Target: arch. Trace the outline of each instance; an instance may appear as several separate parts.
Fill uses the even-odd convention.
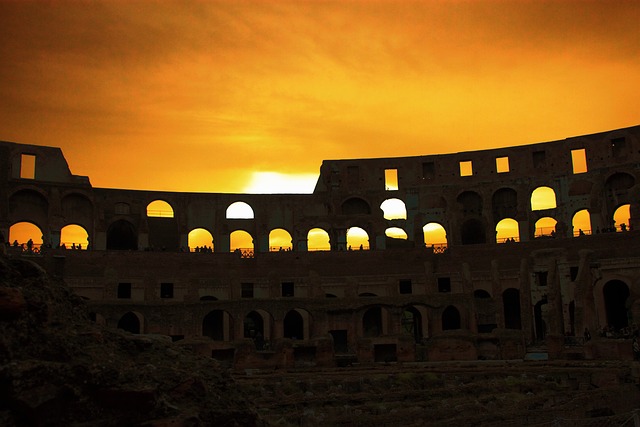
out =
[[[617,172],[608,177],[605,183],[605,187],[608,192],[616,194],[632,187],[635,185],[635,178],[631,175],[627,173],[621,172]]]
[[[42,239],[43,235],[42,230],[34,223],[24,221],[13,224],[9,229],[9,236],[8,241],[15,245],[22,245],[26,250],[35,252],[39,251],[43,241]]]
[[[267,322],[270,320],[267,313],[260,310],[255,310],[248,313],[245,317],[243,323],[243,335],[245,338],[249,338],[253,340],[257,350],[264,350],[265,343],[270,339],[270,326]]]
[[[479,219],[472,218],[467,220],[462,224],[461,235],[461,240],[463,245],[476,244],[481,244],[486,243],[486,238],[485,231],[484,227],[482,223]]]
[[[107,244],[106,246],[107,250],[137,250],[138,246],[137,239],[137,231],[132,223],[123,219],[121,219],[111,223],[107,230]]]
[[[483,289],[476,289],[473,294],[475,299],[490,299],[491,297],[490,293],[487,291]]]
[[[572,222],[573,236],[578,236],[591,234],[591,223],[590,214],[587,209],[583,209],[578,211],[573,215]]]
[[[604,286],[602,291],[603,293],[606,316],[607,326],[617,331],[629,325],[627,301],[630,294],[630,290],[626,283],[620,280],[609,280]]]
[[[464,191],[457,196],[457,202],[461,205],[464,215],[482,215],[483,205],[482,197],[477,193],[473,191]]]
[[[382,311],[381,307],[372,307],[365,311],[362,318],[363,336],[367,338],[381,336],[383,332]]]
[[[541,186],[534,189],[531,195],[531,209],[532,211],[556,208],[556,197],[555,192],[552,188],[545,186]]]
[[[502,295],[503,303],[504,320],[506,329],[521,329],[521,321],[520,290],[513,288],[509,288],[504,291]]]
[[[408,236],[406,232],[401,228],[397,227],[390,227],[385,230],[385,235],[390,238],[407,240]]]
[[[368,292],[365,292],[358,294],[358,297],[376,297],[379,296],[374,293]]]
[[[39,192],[31,189],[22,189],[11,195],[9,199],[9,205],[10,219],[17,221],[24,221],[39,222],[44,225],[47,221],[48,217],[49,204],[47,198]]]
[[[442,314],[442,331],[449,330],[454,330],[461,329],[461,318],[459,310],[455,306],[449,305],[451,306],[446,307]]]
[[[616,231],[627,231],[630,223],[630,204],[625,204],[618,207],[615,211],[613,215],[614,224]]]
[[[390,198],[392,199],[387,199],[381,203],[380,208],[383,212],[383,217],[388,220],[399,219],[406,219],[407,217],[406,205],[403,201],[397,198]]]
[[[223,310],[212,310],[203,318],[202,325],[202,335],[210,338],[215,341],[229,341],[231,336],[233,336],[231,329],[232,323],[230,314]]]
[[[210,231],[204,228],[195,228],[190,231],[188,235],[188,246],[190,251],[196,251],[196,248],[200,249],[203,248],[208,251],[209,247],[212,252],[214,249],[214,242],[213,237]]]
[[[271,230],[269,234],[269,245],[270,251],[278,251],[282,250],[289,251],[293,249],[291,234],[287,230],[280,228]]]
[[[118,322],[117,328],[124,330],[133,334],[138,334],[142,333],[143,329],[143,318],[141,314],[131,311],[126,313],[122,316]]]
[[[369,237],[367,232],[363,229],[359,227],[350,227],[347,231],[346,235],[347,239],[347,244],[348,248],[354,249],[369,249]]]
[[[506,218],[513,218],[517,216],[517,211],[518,207],[517,202],[517,192],[511,188],[502,188],[493,193],[492,199],[492,206],[494,221],[499,221]]]
[[[534,316],[535,336],[538,341],[543,341],[546,336],[546,330],[547,326],[545,321],[543,317],[543,310],[542,306],[548,303],[546,296],[536,303],[534,307]]]
[[[254,212],[252,208],[248,203],[241,201],[236,201],[228,206],[226,213],[226,219],[254,219]]]
[[[556,228],[557,222],[554,218],[550,217],[545,217],[538,219],[535,224],[535,229],[534,236],[535,238],[546,237],[554,237],[556,233]]]
[[[284,338],[302,340],[309,339],[309,328],[310,318],[309,314],[306,310],[298,309],[294,309],[287,312],[283,320]]]
[[[200,297],[200,301],[217,301],[218,299],[217,297],[210,295],[205,295]]]
[[[148,204],[146,209],[147,217],[153,217],[174,218],[174,211],[172,206],[167,202],[163,200],[154,200]]]
[[[364,200],[357,197],[353,197],[344,201],[341,206],[341,213],[344,215],[366,215],[371,214],[371,209],[368,203]]]
[[[437,247],[446,247],[448,243],[447,240],[447,234],[445,228],[441,224],[434,222],[430,222],[423,226],[423,230],[424,242],[426,246]]]
[[[331,247],[329,234],[322,228],[313,228],[308,231],[307,236],[307,243],[308,251],[330,251]]]
[[[230,235],[230,248],[231,252],[241,252],[243,255],[252,256],[254,249],[254,243],[253,238],[251,234],[243,230],[235,230]]]
[[[512,239],[519,242],[519,226],[517,221],[511,218],[503,218],[496,226],[496,242],[499,243],[511,241]]]
[[[82,226],[75,224],[69,224],[61,229],[60,242],[61,247],[64,244],[66,248],[73,248],[87,250],[89,245],[89,239],[88,232]]]
[[[412,306],[408,306],[403,309],[401,321],[402,331],[414,337],[415,343],[420,343],[424,337],[423,332],[422,315],[416,307]]]

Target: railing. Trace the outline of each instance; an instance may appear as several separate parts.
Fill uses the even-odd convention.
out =
[[[432,249],[434,254],[443,254],[447,252],[448,246],[446,243],[443,243],[439,244],[434,244],[430,245],[431,249]]]
[[[241,258],[254,258],[255,254],[255,252],[253,248],[235,248],[232,253],[240,254]]]

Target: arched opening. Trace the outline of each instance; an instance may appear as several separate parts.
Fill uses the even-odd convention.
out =
[[[403,332],[413,336],[415,342],[418,343],[422,342],[423,337],[422,320],[422,315],[414,306],[409,306],[404,308],[402,315],[401,324]]]
[[[385,235],[390,238],[397,239],[407,240],[408,236],[406,232],[401,228],[397,227],[390,227],[385,230]]]
[[[284,337],[294,340],[303,340],[306,338],[304,332],[304,320],[301,314],[296,310],[290,310],[285,316],[283,321],[284,331]]]
[[[463,191],[457,198],[457,202],[461,206],[464,216],[473,215],[482,215],[483,205],[483,201],[481,196],[477,193],[473,191]]]
[[[343,215],[367,215],[371,213],[371,209],[368,203],[364,200],[360,198],[354,197],[343,202],[341,207],[341,211]]]
[[[137,250],[138,247],[137,242],[137,233],[133,225],[129,222],[123,219],[120,219],[111,224],[108,228],[107,233],[107,250]]]
[[[625,190],[629,189],[635,185],[635,179],[632,175],[623,172],[619,172],[612,175],[606,180],[605,187],[608,193],[618,196],[619,195],[624,194]]]
[[[467,219],[462,225],[461,236],[463,245],[477,244],[481,244],[486,243],[485,229],[482,223],[479,219]]]
[[[401,199],[394,198],[383,201],[380,207],[384,214],[383,217],[388,220],[399,219],[406,219],[407,215],[405,203]]]
[[[548,217],[544,217],[535,222],[535,230],[534,237],[536,238],[551,237],[555,237],[556,231],[556,226],[557,222],[554,218]]]
[[[475,290],[474,291],[474,298],[479,299],[490,299],[491,297],[490,293],[487,291],[483,289],[477,289]]]
[[[248,204],[244,202],[238,201],[233,203],[227,208],[226,213],[226,219],[254,219],[254,213],[252,207]]]
[[[49,204],[46,198],[39,192],[32,190],[20,190],[13,194],[9,199],[9,215],[12,220],[21,221],[27,221],[35,223],[46,224],[48,220]]]
[[[626,304],[630,294],[629,288],[623,281],[617,280],[611,280],[604,285],[603,292],[607,322],[607,326],[617,331],[628,326],[628,309]]]
[[[127,312],[119,320],[117,328],[124,330],[133,334],[140,334],[142,328],[141,321],[137,314],[133,312]]]
[[[203,319],[202,326],[202,335],[210,338],[215,341],[225,341],[225,331],[229,328],[224,326],[229,324],[229,315],[222,310],[213,310],[206,315]],[[228,332],[226,336],[229,336]]]
[[[591,227],[590,214],[587,209],[583,209],[576,212],[572,218],[572,222],[573,236],[580,236],[587,235],[591,234]]]
[[[444,251],[447,247],[447,236],[446,231],[442,225],[438,223],[432,222],[423,226],[423,230],[424,242],[426,247],[432,247],[434,250],[434,252],[439,252]]]
[[[93,206],[90,200],[85,195],[76,193],[72,193],[63,197],[61,204],[62,214],[68,223],[83,223],[87,224],[92,222],[93,216]]]
[[[253,257],[254,250],[254,246],[253,237],[247,232],[243,230],[236,230],[230,234],[230,248],[231,252],[239,253],[244,257]]]
[[[535,336],[537,341],[543,341],[546,336],[546,323],[543,318],[543,311],[542,306],[547,304],[547,300],[546,295],[543,299],[537,302],[534,307]]]
[[[365,230],[359,227],[350,227],[347,231],[346,235],[347,239],[347,245],[349,249],[356,250],[369,250],[369,236]]]
[[[363,337],[377,337],[383,334],[382,322],[382,312],[381,307],[370,307],[364,314],[362,319],[363,331]]]
[[[43,234],[40,228],[35,224],[28,222],[19,222],[12,225],[9,230],[9,241],[13,247],[21,247],[24,251],[31,252],[39,252],[43,242]]]
[[[505,326],[506,329],[521,329],[521,319],[520,296],[519,290],[514,288],[509,288],[503,292],[502,299],[503,297],[503,307]]]
[[[217,297],[210,295],[200,296],[200,301],[217,301],[218,299]]]
[[[214,252],[214,243],[212,234],[207,229],[201,228],[197,228],[190,231],[188,235],[188,244],[190,252]]]
[[[556,198],[555,191],[549,187],[543,186],[537,188],[532,192],[531,197],[531,209],[532,211],[556,208]]]
[[[496,226],[496,243],[502,243],[515,242],[519,241],[519,228],[518,223],[516,220],[509,218],[505,218],[500,221]]]
[[[293,246],[292,245],[292,238],[290,234],[287,230],[280,228],[271,231],[269,235],[269,251],[291,251]]]
[[[150,202],[147,206],[146,213],[147,211],[147,217],[151,217],[174,218],[174,211],[171,205],[167,202],[163,200],[157,200]]]
[[[494,221],[498,221],[507,218],[512,218],[517,216],[517,193],[514,189],[508,188],[501,188],[494,193],[492,197],[492,205]]]
[[[456,307],[452,306],[448,306],[442,313],[442,331],[449,330],[454,330],[461,329],[461,317],[459,311]]]
[[[330,240],[329,234],[324,230],[320,228],[314,228],[308,231],[307,238],[307,243],[308,251],[328,251],[331,249]]]
[[[79,225],[72,224],[66,226],[62,228],[61,232],[60,241],[60,246],[65,248],[78,249],[84,250],[88,248],[89,243],[89,239],[87,231],[83,227]]]
[[[250,338],[256,340],[260,339],[264,340],[264,319],[259,313],[255,311],[251,311],[244,319],[244,338]]]
[[[627,231],[630,222],[630,206],[628,203],[617,208],[614,213],[613,218],[614,224],[616,231]]]

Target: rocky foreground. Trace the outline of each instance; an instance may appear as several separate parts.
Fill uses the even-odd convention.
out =
[[[421,426],[489,426],[552,425],[563,426],[640,425],[640,362],[606,361],[555,361],[551,362],[491,361],[381,365],[318,370],[256,371],[230,372],[212,359],[200,357],[163,336],[134,335],[101,327],[90,321],[85,304],[58,280],[49,277],[33,262],[0,258],[0,426],[150,426],[160,427],[201,426]]]

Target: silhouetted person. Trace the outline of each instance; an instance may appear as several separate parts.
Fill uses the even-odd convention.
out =
[[[584,333],[584,338],[585,342],[586,342],[590,341],[591,337],[590,330],[589,332],[588,328],[585,328]]]
[[[621,229],[622,232],[626,232],[627,231],[627,227],[625,223],[623,223],[620,225]]]

